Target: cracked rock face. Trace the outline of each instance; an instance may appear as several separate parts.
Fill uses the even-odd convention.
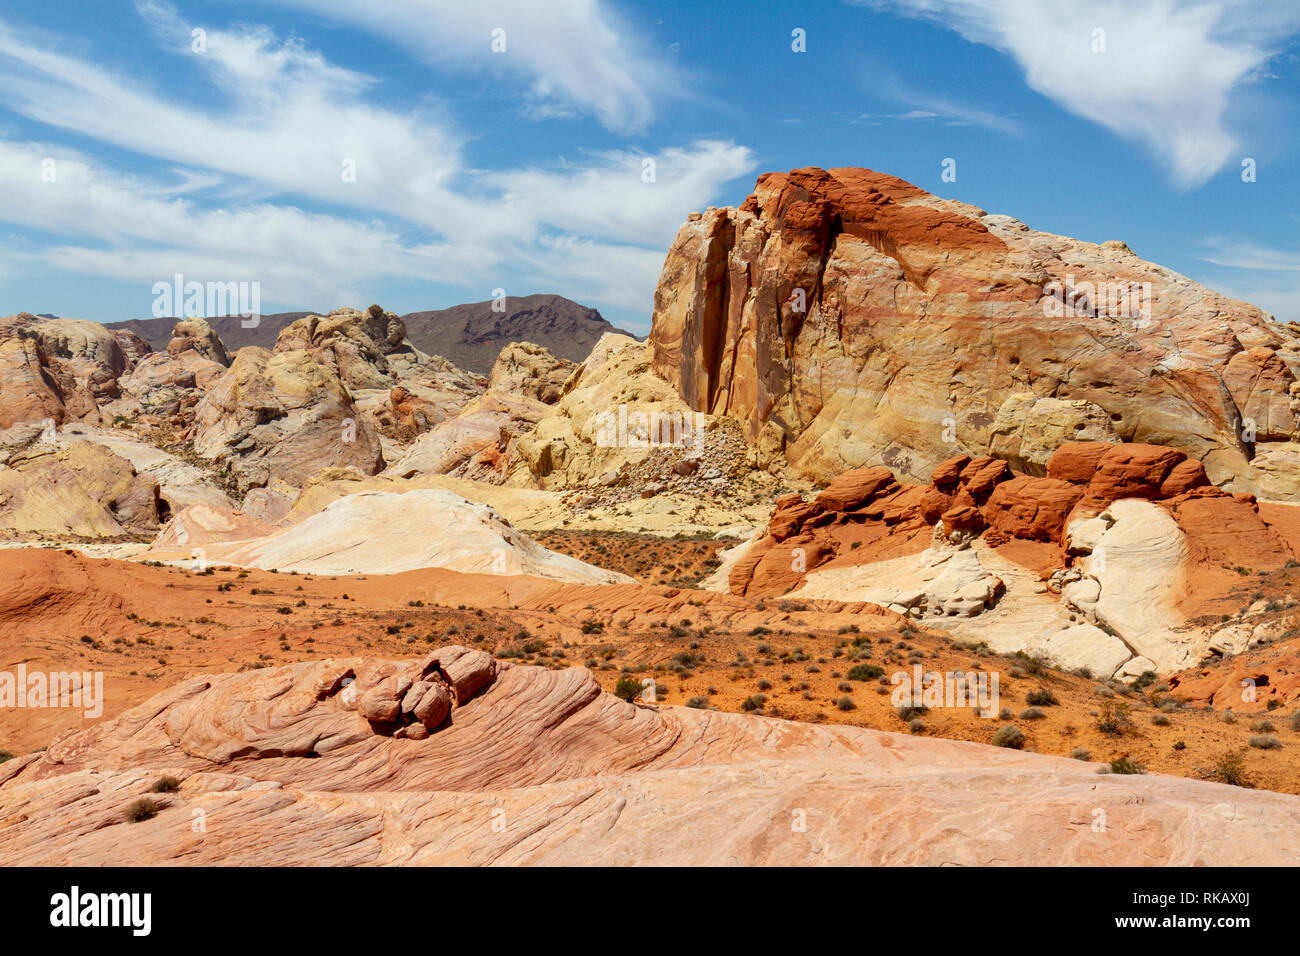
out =
[[[1096,245],[1034,231],[1016,220],[933,196],[897,178],[863,169],[809,169],[764,174],[742,207],[710,209],[683,224],[667,256],[656,294],[651,338],[654,365],[696,410],[737,417],[768,460],[786,459],[804,476],[823,481],[849,469],[884,462],[903,480],[923,480],[956,450],[1005,457],[1037,475],[1056,441],[1078,438],[1166,445],[1202,463],[1212,482],[1284,496],[1300,489],[1281,462],[1300,460],[1293,389],[1300,364],[1296,333],[1247,303],[1231,299],[1134,255],[1122,242]],[[1253,422],[1255,446],[1247,450],[1241,429]],[[1149,285],[1150,297],[1118,294]]]
[[[363,865],[568,864],[989,864],[1232,865],[1247,844],[1257,864],[1293,864],[1300,860],[1299,797],[1158,775],[1099,776],[1093,764],[961,742],[681,708],[632,705],[604,692],[586,668],[555,670],[497,662],[477,650],[450,645],[414,661],[356,658],[302,662],[258,671],[191,678],[105,724],[57,738],[47,750],[0,763],[0,858],[11,864]],[[1107,807],[1110,839],[1101,844],[1078,817],[1080,807]],[[147,794],[160,812],[144,822],[127,823],[124,809]],[[180,781],[175,792],[150,792],[163,774]],[[806,830],[791,828],[791,807],[805,810]]]

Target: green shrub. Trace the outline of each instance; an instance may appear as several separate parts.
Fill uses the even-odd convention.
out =
[[[622,676],[617,682],[614,691],[614,695],[626,701],[630,701],[641,693],[642,687],[640,680],[632,676]]]
[[[859,663],[850,668],[846,676],[848,680],[855,681],[868,681],[878,679],[884,675],[883,668],[875,664],[869,663]]]
[[[689,699],[686,704],[687,707],[697,709],[707,709],[709,705],[707,698],[700,696],[694,696]]]
[[[1123,755],[1110,761],[1110,772],[1118,774],[1145,774],[1146,770],[1144,766],[1134,761],[1127,755]]]
[[[766,703],[766,697],[761,694],[755,694],[743,701],[741,706],[744,711],[749,712],[762,709]]]
[[[852,698],[848,696],[840,697],[836,702],[836,707],[842,711],[851,711],[856,709],[856,705]]]
[[[1038,706],[1048,706],[1060,704],[1058,700],[1049,690],[1041,687],[1035,690],[1030,691],[1026,697],[1026,701],[1029,705]]]

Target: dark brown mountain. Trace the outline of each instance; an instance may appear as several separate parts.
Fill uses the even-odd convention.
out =
[[[559,357],[575,361],[584,360],[597,340],[606,332],[630,334],[611,325],[598,311],[557,295],[536,294],[506,298],[504,311],[494,312],[492,300],[454,306],[446,309],[414,312],[403,316],[410,341],[421,351],[441,355],[464,369],[485,374],[490,371],[502,347],[514,341],[527,341],[546,347]],[[288,312],[262,316],[257,328],[244,328],[238,315],[208,320],[231,353],[245,346],[272,347],[281,328],[311,312]],[[148,340],[155,350],[166,349],[176,318],[132,320],[108,324],[108,328],[129,330]]]
[[[510,342],[525,341],[546,347],[559,357],[575,361],[583,361],[600,336],[608,332],[631,334],[613,326],[597,311],[557,295],[536,294],[524,297],[507,297],[504,311],[492,312],[492,301],[464,304],[441,310],[417,312],[403,316],[410,340],[421,350],[443,356],[462,368],[483,373],[490,371],[501,349]]]

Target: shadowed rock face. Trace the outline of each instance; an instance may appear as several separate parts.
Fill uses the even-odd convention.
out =
[[[518,864],[1027,864],[1233,864],[1246,863],[1292,864],[1300,860],[1300,837],[1292,824],[1300,798],[1163,776],[1097,776],[1095,765],[965,743],[679,708],[635,706],[604,693],[584,667],[552,671],[494,661],[484,653],[452,645],[418,660],[338,659],[186,680],[111,722],[57,739],[46,751],[0,764],[0,858],[11,864]],[[161,812],[141,823],[127,823],[123,811],[147,793]],[[1094,807],[1106,808],[1109,839],[1099,842],[1085,823]],[[176,792],[149,794],[163,774],[180,780]],[[790,825],[801,810],[804,828]]]
[[[784,456],[803,474],[823,481],[849,468],[884,463],[902,476],[920,480],[955,451],[1003,456],[1039,474],[1051,448],[1040,446],[1044,430],[1057,437],[1170,445],[1201,461],[1213,482],[1286,494],[1285,463],[1300,460],[1293,391],[1300,362],[1294,332],[1247,303],[1229,299],[1133,254],[1123,243],[1090,244],[1034,231],[1015,220],[931,195],[901,180],[867,170],[807,168],[763,175],[744,205],[693,214],[671,246],[656,293],[652,342],[655,366],[698,411],[736,416],[770,461]],[[1242,442],[1244,420],[1254,429],[1255,446]]]

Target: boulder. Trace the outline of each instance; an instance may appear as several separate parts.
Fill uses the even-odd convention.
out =
[[[152,532],[159,527],[161,505],[158,484],[153,478],[138,475],[130,463],[102,446],[86,441],[73,441],[56,445],[37,443],[9,457],[6,467],[0,468],[0,526],[24,535],[105,537]]]
[[[384,464],[379,442],[368,422],[361,417],[348,390],[332,366],[319,362],[306,350],[271,352],[251,346],[240,350],[228,371],[209,389],[195,409],[194,448],[200,455],[232,469],[242,490],[265,486],[275,477],[298,486],[326,466],[352,466],[366,474],[376,474]]]

